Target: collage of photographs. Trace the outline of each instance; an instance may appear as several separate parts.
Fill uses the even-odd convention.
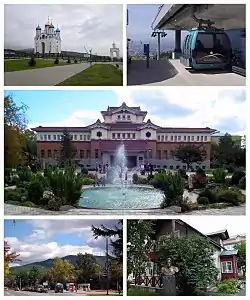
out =
[[[246,198],[246,132],[247,128],[246,51],[246,4],[238,4],[235,0],[235,4],[156,4],[59,4],[1,4],[5,25],[1,28],[4,47],[2,86],[4,116],[1,120],[1,157],[4,206],[2,217],[4,251],[1,262],[2,269],[1,295],[5,297],[26,296],[71,296],[246,296],[246,235],[247,221]]]

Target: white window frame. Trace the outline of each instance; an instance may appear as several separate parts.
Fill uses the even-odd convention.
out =
[[[224,274],[232,274],[233,272],[233,262],[231,261],[225,261],[221,262],[221,272]],[[231,270],[229,270],[228,265],[229,263],[231,266]],[[224,267],[226,267],[225,269],[224,271]]]

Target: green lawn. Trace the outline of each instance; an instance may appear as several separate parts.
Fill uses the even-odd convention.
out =
[[[160,296],[160,294],[155,292],[145,291],[147,290],[133,289],[129,289],[127,295],[130,296]]]
[[[4,71],[7,72],[17,71],[30,69],[43,68],[56,66],[65,65],[67,64],[67,60],[63,61],[64,60],[59,60],[59,64],[54,64],[55,59],[50,59],[52,60],[46,59],[36,59],[36,65],[34,66],[30,66],[28,65],[29,59],[24,59],[20,60],[18,59],[16,60],[8,60],[4,61]]]
[[[116,67],[110,64],[94,64],[93,66],[73,76],[58,84],[56,85],[61,86],[122,86],[123,84],[123,78],[122,71]]]

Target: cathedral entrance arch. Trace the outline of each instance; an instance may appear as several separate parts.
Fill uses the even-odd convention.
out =
[[[111,48],[110,49],[110,55],[112,62],[114,59],[114,57],[116,57],[116,59],[119,59],[119,48],[116,47],[115,43],[113,43]],[[115,56],[114,55],[115,53]]]
[[[42,49],[42,55],[46,54],[45,53],[45,42],[43,42],[41,43]]]

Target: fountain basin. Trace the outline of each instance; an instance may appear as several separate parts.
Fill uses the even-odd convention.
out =
[[[84,189],[83,193],[79,201],[78,205],[81,207],[97,209],[139,209],[155,209],[159,208],[163,200],[163,194],[160,190],[149,187],[130,187],[124,188],[116,186],[112,186],[110,187],[102,187],[88,188]]]

